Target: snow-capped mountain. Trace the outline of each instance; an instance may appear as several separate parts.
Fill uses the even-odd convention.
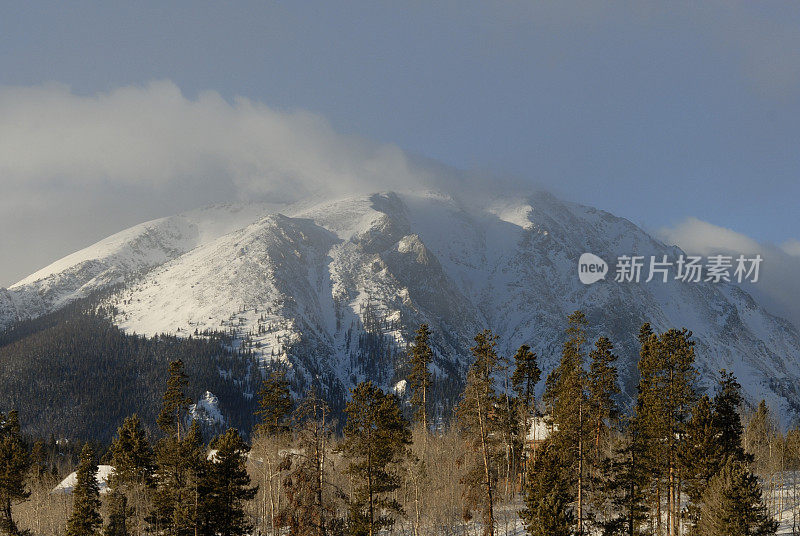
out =
[[[524,342],[537,352],[546,372],[558,361],[567,315],[578,308],[587,313],[591,339],[607,334],[617,347],[623,389],[629,396],[635,393],[638,326],[649,320],[656,330],[687,326],[697,342],[697,365],[707,386],[722,367],[736,373],[750,402],[765,398],[786,421],[797,417],[800,403],[800,333],[789,323],[768,313],[736,285],[680,282],[618,283],[611,277],[587,287],[576,276],[579,255],[588,251],[610,261],[622,255],[678,256],[681,250],[661,243],[629,221],[592,208],[562,201],[546,193],[468,201],[439,192],[407,193],[389,192],[289,205],[252,204],[215,206],[138,225],[56,262],[0,292],[0,329],[16,319],[43,314],[96,290],[122,285],[106,300],[117,309],[113,321],[126,331],[152,336],[163,332],[187,336],[207,329],[233,332],[262,359],[291,362],[298,388],[317,377],[339,400],[353,383],[369,377],[388,387],[397,381],[395,360],[419,324],[426,321],[433,331],[436,354],[434,366],[443,395],[464,377],[473,335],[487,326],[499,336],[499,350],[509,356]]]

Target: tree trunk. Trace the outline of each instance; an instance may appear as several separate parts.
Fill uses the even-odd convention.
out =
[[[270,512],[271,534],[275,535],[275,503],[272,482],[273,478],[272,465],[270,458],[267,456],[268,484],[268,489],[270,505]]]
[[[675,536],[674,526],[674,478],[672,458],[670,453],[669,467],[668,488],[668,510],[667,527],[669,536]]]
[[[370,443],[370,448],[368,448],[367,471],[368,480],[369,520],[369,536],[374,536],[373,532],[374,520],[373,487],[372,481],[371,446],[371,441]]]
[[[488,447],[486,439],[486,432],[484,424],[484,418],[481,406],[480,401],[477,401],[477,409],[481,438],[486,484],[486,489],[488,505],[488,512],[489,522],[488,532],[484,532],[490,536],[494,536],[493,493],[491,482],[489,458]]]
[[[660,495],[661,487],[660,489],[661,484],[657,478],[656,483],[656,521],[657,535],[660,536],[662,535],[662,525],[661,502],[661,493]]]
[[[317,455],[318,465],[318,484],[317,497],[319,512],[318,532],[320,536],[324,536],[325,532],[324,505],[323,506],[324,492],[324,472],[325,450],[324,436],[325,430],[325,415],[323,411],[322,418],[322,427],[317,429],[317,439],[318,451]]]
[[[583,536],[583,510],[582,506],[583,500],[583,444],[583,430],[582,432],[583,423],[582,400],[579,399],[578,405],[579,413],[578,440],[578,469],[577,492],[577,536]]]
[[[428,430],[427,413],[427,388],[425,384],[427,382],[423,382],[422,391],[422,415],[423,427],[427,435]]]

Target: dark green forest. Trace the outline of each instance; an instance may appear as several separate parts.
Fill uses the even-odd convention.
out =
[[[18,408],[25,432],[34,436],[101,441],[107,444],[125,416],[136,412],[149,430],[154,431],[163,388],[163,380],[169,362],[181,359],[185,365],[191,383],[187,395],[195,402],[207,389],[218,397],[221,409],[231,425],[246,432],[253,427],[254,396],[261,381],[261,374],[248,354],[229,350],[230,341],[225,334],[211,333],[185,338],[163,335],[152,338],[125,334],[108,320],[106,311],[87,300],[40,318],[18,322],[0,335],[0,408]]]

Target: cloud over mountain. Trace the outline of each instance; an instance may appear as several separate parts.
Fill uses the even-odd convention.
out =
[[[764,258],[760,271],[760,278],[757,283],[744,285],[768,310],[786,318],[800,328],[800,243],[796,240],[790,240],[780,246],[761,243],[741,233],[694,218],[688,218],[674,227],[660,229],[658,235],[667,243],[677,245],[690,254],[706,255],[721,254],[737,255],[741,254],[750,255],[759,254]]]
[[[11,262],[0,275],[0,285],[6,285],[51,260],[53,254],[63,254],[143,219],[217,202],[262,199],[290,202],[311,195],[328,195],[413,186],[424,179],[426,172],[413,164],[397,146],[378,144],[335,132],[323,117],[303,110],[277,110],[241,97],[228,102],[215,92],[205,92],[188,99],[173,82],[161,81],[138,87],[125,87],[94,95],[79,95],[62,85],[0,88],[0,172],[5,190],[0,203],[0,251],[18,251],[27,244],[28,262],[15,267]]]

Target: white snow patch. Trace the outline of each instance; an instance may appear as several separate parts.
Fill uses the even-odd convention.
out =
[[[209,391],[206,391],[204,395],[199,399],[197,403],[189,406],[189,412],[192,420],[197,420],[202,423],[210,425],[224,425],[225,421],[224,417],[219,409],[219,402],[217,397]]]
[[[114,467],[109,465],[99,465],[96,477],[100,492],[100,494],[104,494],[109,491],[108,482],[109,477],[114,472]],[[52,489],[51,493],[56,494],[72,494],[74,488],[77,484],[77,472],[73,472]]]
[[[405,380],[401,380],[394,384],[393,391],[396,395],[401,396],[405,394],[407,386],[407,381]]]

